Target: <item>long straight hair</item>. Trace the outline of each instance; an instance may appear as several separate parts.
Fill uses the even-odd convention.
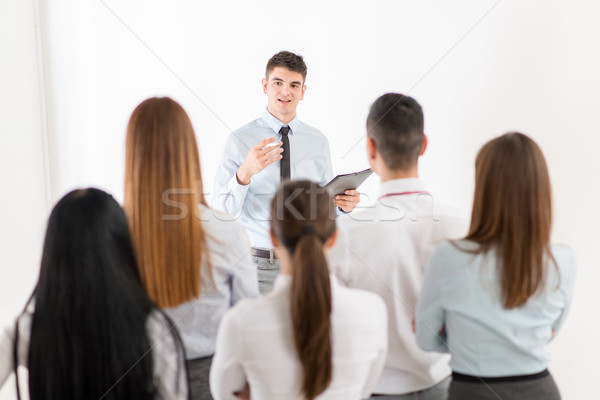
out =
[[[98,189],[74,190],[62,198],[52,211],[48,224],[44,245],[39,278],[33,295],[34,303],[28,361],[30,399],[153,399],[156,391],[153,381],[153,362],[145,326],[150,313],[157,308],[148,297],[142,286],[126,218],[122,209],[110,195]],[[174,337],[183,363],[183,347],[174,329],[170,332]],[[18,364],[15,351],[15,369]]]
[[[131,115],[127,129],[124,205],[131,227],[135,247],[138,255],[142,280],[151,299],[163,308],[177,306],[199,296],[204,276],[212,276],[211,264],[208,256],[206,235],[201,224],[199,204],[207,205],[203,192],[198,148],[192,124],[184,109],[175,101],[167,97],[147,99],[138,106]],[[202,274],[201,267],[203,260],[206,268],[207,275]]]
[[[328,387],[332,378],[332,368],[331,316],[332,304],[329,271],[323,248],[324,244],[336,231],[333,201],[325,189],[309,181],[296,181],[284,184],[278,190],[271,203],[271,230],[292,255],[293,272],[291,290],[291,312],[296,350],[303,369],[302,392],[307,399],[312,400]]]
[[[497,251],[501,278],[501,297],[505,308],[509,309],[521,306],[542,287],[545,281],[547,267],[550,262],[555,263],[550,250],[550,240],[552,217],[551,187],[547,166],[541,150],[533,140],[520,133],[514,132],[505,134],[486,143],[479,152],[476,159],[476,172],[475,191],[470,230],[466,239],[480,244],[479,252],[487,253],[492,248]]]

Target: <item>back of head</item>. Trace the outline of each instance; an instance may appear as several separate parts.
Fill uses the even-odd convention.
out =
[[[505,134],[486,143],[479,152],[476,159],[476,176],[474,200],[470,230],[467,239],[480,244],[481,250],[485,252],[492,248],[497,249],[502,273],[502,299],[506,308],[513,308],[523,304],[544,284],[545,270],[548,260],[553,260],[550,250],[550,240],[552,213],[550,180],[544,156],[538,145],[530,138],[520,133],[513,132]]]
[[[301,55],[297,54],[287,51],[280,51],[271,57],[268,62],[266,67],[265,76],[268,78],[273,69],[277,67],[282,67],[294,72],[299,72],[302,76],[304,81],[306,80],[307,72],[307,67]]]
[[[411,97],[395,93],[387,93],[378,98],[371,106],[367,120],[367,134],[374,142],[378,151],[389,170],[409,170],[416,166],[424,139],[424,118],[422,109],[418,102]]]
[[[80,399],[99,398],[105,394],[107,399],[153,399],[152,359],[143,357],[149,349],[145,328],[147,316],[155,307],[143,290],[137,269],[136,261],[126,218],[122,209],[110,195],[97,189],[75,190],[61,199],[50,215],[44,246],[39,279],[35,292],[35,308],[32,323],[28,364],[30,399]]]
[[[335,213],[333,201],[326,190],[315,183],[307,181],[293,181],[281,185],[271,203],[271,229],[280,242],[287,248],[292,257],[293,271],[291,293],[291,311],[296,349],[303,368],[303,379],[302,390],[305,397],[311,400],[324,391],[328,386],[332,377],[331,311],[332,307],[329,271],[323,249],[325,243],[335,232]]]
[[[198,214],[200,203],[206,205],[203,193],[198,149],[194,132],[190,119],[181,106],[169,97],[147,99],[138,106],[131,115],[127,129],[125,184],[125,209],[130,222],[134,243],[138,254],[142,280],[151,298],[161,307],[173,307],[199,296],[202,280],[200,267],[206,247],[206,240]],[[210,276],[210,263],[207,262],[208,271]]]

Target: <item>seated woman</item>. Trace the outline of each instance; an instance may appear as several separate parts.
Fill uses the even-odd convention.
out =
[[[571,299],[575,270],[573,254],[566,247],[550,245],[552,210],[549,174],[542,152],[534,141],[521,133],[508,133],[489,142],[481,149],[477,157],[474,201],[470,231],[464,240],[442,243],[436,249],[427,268],[423,289],[417,305],[416,322],[417,340],[422,349],[450,353],[453,373],[448,399],[560,399],[560,394],[547,368],[549,356],[545,346],[555,336],[565,317]]]
[[[257,399],[336,399],[352,400],[368,397],[379,376],[385,361],[387,345],[387,315],[384,303],[378,296],[368,292],[341,287],[330,274],[324,253],[336,242],[336,231],[334,203],[325,189],[308,181],[288,182],[280,187],[271,203],[271,237],[275,251],[281,262],[281,272],[275,282],[273,291],[265,297],[241,302],[226,314],[219,331],[210,379],[213,396],[218,400],[239,397]]]
[[[242,298],[258,296],[257,272],[251,258],[249,243],[243,227],[232,217],[208,208],[204,197],[198,149],[191,121],[181,106],[170,98],[149,98],[138,106],[131,115],[127,129],[126,147],[125,198],[124,206],[129,219],[133,238],[139,259],[141,278],[151,299],[171,317],[179,330],[187,353],[187,366],[190,377],[190,390],[192,399],[210,399],[208,376],[219,324],[226,310]]]
[[[0,387],[20,364],[29,369],[29,399],[188,399],[188,391],[182,344],[170,322],[147,296],[141,283],[126,218],[122,209],[110,195],[97,189],[71,191],[57,203],[50,216],[44,245],[39,279],[31,299],[13,327],[6,329],[0,339]],[[17,378],[17,395],[21,397]]]

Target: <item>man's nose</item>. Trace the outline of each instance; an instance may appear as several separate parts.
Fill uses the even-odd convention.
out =
[[[281,94],[286,95],[288,94],[289,89],[287,85],[283,85],[281,89]]]

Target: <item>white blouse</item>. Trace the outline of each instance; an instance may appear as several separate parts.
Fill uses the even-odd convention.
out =
[[[248,382],[252,399],[286,400],[303,399],[300,393],[303,375],[302,368],[296,353],[290,310],[290,297],[291,275],[280,275],[275,282],[273,291],[265,297],[242,301],[226,314],[219,330],[216,349],[210,374],[211,393],[216,400],[236,399],[232,392],[241,391]],[[350,400],[369,397],[384,365],[387,348],[387,314],[385,305],[379,296],[365,291],[345,288],[338,284],[336,278],[331,276],[332,310],[333,378],[329,386],[317,399],[330,399]]]
[[[180,400],[188,399],[188,386],[184,360],[177,352],[177,348],[173,336],[169,330],[167,321],[161,313],[154,311],[149,316],[146,322],[146,328],[153,361],[153,379],[156,390],[156,399],[171,399]],[[1,388],[14,369],[13,358],[13,348],[15,337],[14,323],[6,328],[0,337],[0,386]],[[18,359],[19,365],[27,367],[27,364],[33,314],[33,308],[31,307],[19,318],[19,336]]]
[[[233,217],[219,211],[200,205],[200,214],[207,237],[208,254],[212,265],[213,281],[207,276],[203,277],[205,283],[198,298],[175,307],[164,310],[177,326],[186,350],[186,355],[188,359],[210,356],[214,353],[215,344],[218,327],[226,311],[235,304],[239,299],[259,296],[257,270],[252,260],[248,238],[241,224],[236,221]]]

